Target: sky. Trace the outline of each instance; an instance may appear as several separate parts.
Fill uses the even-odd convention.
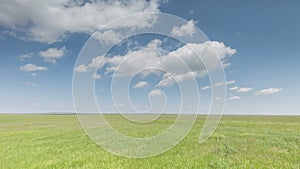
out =
[[[72,93],[72,79],[74,74],[78,76],[96,71],[98,72],[90,79],[95,80],[95,95],[101,112],[115,112],[117,108],[122,111],[131,112],[135,110],[142,112],[149,111],[161,111],[163,106],[166,112],[177,112],[180,108],[181,96],[180,85],[196,80],[198,90],[190,87],[185,91],[190,94],[199,93],[200,97],[200,114],[209,111],[213,87],[225,85],[227,90],[224,114],[235,114],[300,115],[298,106],[300,98],[300,81],[297,75],[300,70],[300,42],[299,1],[272,1],[204,0],[178,1],[174,0],[160,1],[109,1],[59,0],[49,1],[45,0],[37,1],[30,0],[24,1],[5,0],[0,2],[0,75],[1,79],[0,88],[0,113],[33,113],[56,112],[75,112]],[[175,38],[163,35],[143,34],[123,39],[123,34],[115,30],[131,27],[130,31],[146,30],[160,23],[160,18],[155,15],[151,15],[147,18],[141,18],[137,17],[101,30],[95,37],[95,32],[105,25],[114,20],[138,12],[148,12],[167,13],[183,18],[187,22],[172,26],[169,32],[173,37],[195,39],[198,28],[209,38],[184,43]],[[226,80],[223,84],[210,84],[208,72],[214,72],[214,68],[209,66],[204,69],[202,64],[197,62],[188,47],[195,49],[203,57],[204,61],[215,64],[214,58],[217,53],[225,72]],[[77,60],[81,50],[89,39],[93,36],[99,40],[100,45],[114,45],[105,56],[99,55],[87,56],[86,62]],[[164,70],[149,71],[141,69],[149,67],[157,67],[171,72],[172,78]],[[185,99],[183,107],[188,104],[194,104],[195,99],[191,96]],[[183,60],[191,70],[187,71],[177,58]],[[125,80],[130,80],[128,92],[126,87]],[[127,103],[125,96],[131,100]],[[161,29],[166,27],[161,25]]]

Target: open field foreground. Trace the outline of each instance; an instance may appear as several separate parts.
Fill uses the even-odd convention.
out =
[[[203,144],[198,144],[198,139],[204,120],[204,116],[199,117],[194,127],[188,135],[179,145],[167,152],[161,155],[144,159],[132,159],[115,156],[105,151],[99,147],[92,141],[88,137],[83,131],[80,126],[75,115],[3,115],[0,115],[0,168],[6,169],[13,168],[19,169],[24,168],[103,168],[275,168],[289,168],[300,169],[300,116],[223,116],[219,126],[213,136]],[[172,122],[175,116],[171,115],[165,115],[153,123],[145,125],[132,124],[125,121],[121,116],[115,115],[107,115],[106,117],[116,129],[123,133],[128,135],[142,137],[154,135],[166,129]]]

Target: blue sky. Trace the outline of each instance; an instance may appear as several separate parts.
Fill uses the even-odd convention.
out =
[[[152,11],[168,13],[186,19],[202,30],[211,41],[225,44],[223,48],[228,47],[236,52],[228,51],[223,56],[230,65],[225,68],[226,77],[228,82],[225,113],[232,114],[299,114],[298,108],[300,97],[299,87],[300,83],[297,73],[299,72],[300,55],[300,24],[298,16],[300,16],[300,1],[235,1],[221,0],[179,1],[171,0],[162,2],[158,1],[144,2],[128,2],[126,7],[120,2],[112,2],[92,1],[88,4],[83,1],[56,0],[51,2],[45,1],[26,3],[11,1],[3,1],[0,7],[0,74],[1,78],[0,113],[28,113],[51,112],[74,112],[72,94],[72,79],[75,63],[81,49],[90,36],[100,26],[119,17],[137,12],[143,12]],[[154,84],[159,82],[158,76],[151,75],[146,79],[147,83],[145,88],[133,88],[134,85],[143,80],[133,79],[131,86],[132,103],[144,110],[149,104],[147,96],[151,90],[155,89]],[[103,111],[110,112],[114,104],[110,99],[100,99],[112,95],[108,92],[110,81],[103,76],[96,81],[96,94],[99,104],[103,106]],[[199,86],[199,92],[206,108],[209,103],[210,91],[207,77],[197,78]],[[176,85],[167,88],[159,88],[168,95],[169,111],[174,111],[171,107],[178,107],[178,89]],[[137,36],[124,42],[136,42],[139,49],[146,47],[154,38],[163,41],[166,37],[150,36]],[[126,54],[126,46],[112,49],[112,54]],[[178,42],[170,40],[164,44],[166,48],[171,47]],[[145,22],[132,23],[142,27]],[[178,49],[184,45],[178,44]],[[171,51],[176,49],[167,48]],[[103,83],[107,88],[101,86]]]

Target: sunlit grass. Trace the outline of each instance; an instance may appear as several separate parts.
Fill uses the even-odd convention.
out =
[[[92,142],[83,131],[78,123],[75,115],[0,115],[0,168],[89,168],[202,168],[300,168],[300,116],[223,116],[220,124],[213,136],[203,144],[198,144],[198,139],[205,117],[199,117],[194,127],[186,138],[177,146],[171,150],[158,156],[144,159],[132,159],[115,156],[105,151]],[[115,115],[107,115],[106,118],[114,124],[114,128],[125,134],[138,137],[145,137],[154,135],[166,129],[174,120],[174,116],[169,115],[161,118],[154,123],[141,126],[137,124],[127,122],[119,116]]]

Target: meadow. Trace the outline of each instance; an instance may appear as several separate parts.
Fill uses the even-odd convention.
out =
[[[103,169],[108,168],[127,168],[131,169],[140,168],[176,168],[180,169],[185,168],[228,168],[232,169],[237,168],[287,168],[300,169],[300,116],[223,116],[223,117],[215,133],[203,144],[198,144],[198,138],[206,116],[199,116],[192,130],[182,142],[172,149],[160,155],[153,157],[141,159],[134,159],[116,156],[107,152],[93,142],[84,132],[81,128],[75,115],[28,115],[30,114],[16,115],[2,114],[0,117],[0,168],[6,169],[37,168],[84,168],[88,169],[97,168]],[[137,126],[141,124],[130,124],[118,115],[106,115],[106,117],[116,129],[125,134],[140,137],[153,135],[162,131],[168,127],[173,121],[175,116],[167,114],[153,123],[142,126]]]

